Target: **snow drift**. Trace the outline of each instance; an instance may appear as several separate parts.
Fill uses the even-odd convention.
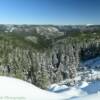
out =
[[[42,90],[39,88],[35,87],[35,86],[21,80],[12,78],[4,77],[0,77],[0,100],[2,99],[3,100],[63,100],[63,97],[58,95],[57,94]]]
[[[81,85],[72,87],[64,86],[66,85],[59,86],[56,84],[52,85],[51,88],[51,92],[43,90],[31,84],[18,79],[11,78],[5,77],[0,77],[0,100],[91,100],[89,99],[94,100],[99,100],[100,96],[99,90],[100,84],[99,86],[100,82],[100,81],[96,81],[94,84],[94,82],[90,83],[83,82]],[[91,92],[92,89],[96,90]],[[94,87],[96,86],[96,88],[93,88]],[[86,93],[88,94],[85,94]],[[92,95],[89,95],[90,94]]]

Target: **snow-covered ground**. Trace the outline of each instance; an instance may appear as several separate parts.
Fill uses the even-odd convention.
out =
[[[83,82],[80,84],[76,86],[70,87],[69,87],[65,85],[60,85],[54,84],[50,86],[52,87],[49,87],[49,91],[46,91],[36,87],[36,86],[30,84],[21,80],[16,79],[12,78],[4,77],[0,77],[0,100],[90,100],[91,97],[91,100],[99,100],[100,98],[100,92],[99,94],[100,86],[100,81],[94,81],[89,83],[85,82]]]
[[[98,93],[96,94],[90,95],[78,98],[70,99],[71,100],[100,100],[100,93]]]
[[[53,93],[46,91],[42,90],[39,88],[38,88],[35,86],[21,80],[16,79],[12,78],[4,77],[0,77],[0,100],[63,100],[66,98],[62,96],[55,93]]]
[[[83,77],[81,78],[85,78],[87,80],[91,80],[100,79],[100,57],[95,57],[97,58],[91,59],[81,63],[80,66],[81,66],[85,69],[78,73],[81,74],[78,76],[82,76],[83,73]]]
[[[99,100],[100,96],[100,92],[99,94],[100,90],[100,69],[99,71],[100,67],[100,57],[98,57],[87,61],[83,63],[80,64],[84,67],[85,67],[84,72],[83,70],[79,72],[77,77],[74,80],[77,82],[75,86],[71,87],[69,87],[65,85],[61,85],[53,84],[49,89],[49,91],[56,92],[54,93],[60,94],[64,96],[66,95],[67,99],[72,100],[91,100],[89,99],[94,100]],[[61,83],[65,83],[64,84],[68,81],[66,80]]]
[[[82,83],[72,87],[65,86],[64,85],[60,86],[56,84],[52,85],[49,89],[51,91],[61,95],[66,98],[64,99],[66,100],[89,100],[91,99],[88,99],[92,97],[93,100],[99,100],[100,95],[99,91],[100,93],[100,81],[84,82],[86,81],[82,82]],[[93,99],[93,96],[95,97],[96,95],[96,98]],[[65,87],[65,89],[63,88]]]

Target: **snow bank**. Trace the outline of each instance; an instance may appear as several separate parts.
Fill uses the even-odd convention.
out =
[[[88,95],[90,95],[98,93],[100,90],[100,81],[96,80],[97,81],[87,82],[84,81],[80,84],[76,84],[78,85],[71,87],[61,85],[63,86],[60,86],[56,84],[51,85],[52,88],[51,91],[61,95],[62,96],[66,99],[67,98],[69,100],[70,99],[71,100],[75,100],[73,99],[71,98],[77,98],[81,97],[85,99],[82,99],[83,100],[89,100],[88,97],[89,99]],[[96,96],[97,99],[92,99],[95,100],[100,100],[98,98],[100,97],[100,92],[98,97],[98,95],[96,95],[97,97]],[[80,99],[78,99],[78,100],[82,100]],[[65,87],[65,91],[64,89]],[[77,100],[77,99],[74,99],[76,100]],[[87,99],[86,98],[87,97]]]
[[[52,84],[49,88],[49,91],[56,92],[58,93],[59,92],[68,90],[70,88],[68,86],[64,85],[53,84],[53,86]]]
[[[88,95],[80,89],[76,88],[77,87],[73,87],[71,88],[67,91],[61,92],[60,95],[64,96],[66,98],[67,96],[68,99],[74,97],[80,97],[86,95]]]
[[[0,100],[64,100],[64,98],[60,95],[53,93],[42,90],[36,87],[35,86],[21,80],[15,79],[14,78],[0,77]]]
[[[88,86],[89,84],[87,82],[83,81],[82,84],[79,85],[79,88],[84,88]]]
[[[75,87],[69,87],[65,85],[62,85],[54,84],[50,86],[52,87],[48,88],[50,89],[48,90],[56,93],[62,96],[66,99],[67,98],[68,99],[72,97],[79,97],[87,94],[80,89],[81,88]]]
[[[89,99],[94,100],[99,100],[100,98],[100,92],[99,94],[100,86],[100,81],[94,81],[90,83],[84,82],[82,82],[82,84],[77,86],[69,87],[65,85],[61,85],[53,84],[50,89],[51,89],[52,92],[46,91],[36,87],[36,86],[33,85],[18,79],[11,78],[5,77],[0,77],[0,100],[91,100]],[[90,94],[95,94],[93,95],[87,96]],[[78,99],[75,99],[76,97]],[[72,99],[73,97],[74,99]]]

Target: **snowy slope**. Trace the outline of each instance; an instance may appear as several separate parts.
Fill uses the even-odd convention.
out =
[[[38,88],[33,85],[30,84],[23,81],[17,79],[4,77],[0,77],[0,98],[3,98],[3,100],[15,100],[15,99],[15,98],[19,98],[20,99],[16,99],[17,100],[64,100],[62,96],[57,94],[45,91]]]
[[[61,86],[60,84],[60,86],[56,84],[57,85],[54,84],[52,85],[50,89],[52,89],[50,91],[54,92],[61,95],[66,98],[66,96],[68,100],[73,100],[73,98],[78,98],[74,100],[76,100],[80,97],[81,98],[87,98],[86,100],[91,100],[89,99],[88,98],[90,97],[87,95],[92,95],[97,94],[100,90],[100,81],[96,80],[97,81],[87,82],[84,81],[79,84],[76,85],[72,87],[70,87],[63,85]],[[94,100],[98,100],[98,95],[96,99],[92,99]],[[100,97],[100,94],[98,94],[99,95]],[[65,90],[64,88],[65,86]],[[80,100],[82,99],[78,99]]]
[[[2,100],[91,100],[89,99],[94,100],[99,100],[100,98],[100,92],[99,94],[100,86],[100,81],[94,81],[89,83],[85,82],[82,82],[82,84],[76,86],[70,87],[69,87],[65,85],[60,85],[60,86],[56,84],[52,85],[51,88],[52,88],[51,90],[52,92],[45,91],[40,89],[35,86],[21,80],[16,79],[12,78],[4,77],[0,77],[0,100],[1,100],[2,97]],[[91,95],[89,97],[89,94],[93,94]]]
[[[68,86],[64,85],[62,85],[54,84],[50,86],[48,90],[54,92],[59,93],[59,92],[68,90],[70,88]]]
[[[73,86],[75,87],[69,87],[65,85],[62,85],[55,84],[51,85],[51,87],[49,89],[49,91],[62,95],[64,98],[68,99],[72,97],[79,97],[87,94],[85,93],[87,92],[82,91],[80,88]]]

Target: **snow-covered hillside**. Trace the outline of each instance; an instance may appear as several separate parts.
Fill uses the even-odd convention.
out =
[[[77,83],[73,86],[69,87],[65,85],[61,85],[62,84],[66,84],[68,80],[66,80],[60,83],[60,85],[55,84],[52,85],[49,89],[49,91],[56,92],[54,93],[60,94],[64,96],[66,95],[67,99],[74,100],[90,100],[90,98],[92,98],[91,100],[93,99],[94,100],[99,100],[100,95],[99,90],[100,92],[100,70],[99,72],[100,64],[100,57],[95,58],[90,60],[88,60],[83,63],[80,64],[83,66],[84,70],[82,70],[78,72],[78,76],[74,79],[76,82]]]
[[[2,99],[3,100],[62,100],[64,99],[63,96],[60,96],[57,94],[42,90],[36,87],[35,86],[25,82],[17,79],[4,77],[0,77],[0,100]]]
[[[90,100],[91,96],[92,98],[92,100],[100,100],[99,99],[100,95],[99,90],[100,92],[100,81],[84,82],[86,81],[82,82],[81,84],[78,84],[72,87],[69,87],[64,85],[60,85],[60,86],[56,84],[52,85],[49,89],[51,91],[63,96],[66,100]],[[93,98],[94,96],[94,99]]]
[[[21,80],[12,78],[4,77],[0,77],[0,100],[2,99],[3,100],[91,100],[89,99],[94,100],[99,100],[100,96],[99,89],[100,91],[100,81],[94,81],[89,83],[85,82],[82,82],[82,83],[72,87],[69,87],[65,85],[59,85],[55,84],[50,87],[49,90],[49,91],[42,90],[39,88],[38,88],[35,86]]]

